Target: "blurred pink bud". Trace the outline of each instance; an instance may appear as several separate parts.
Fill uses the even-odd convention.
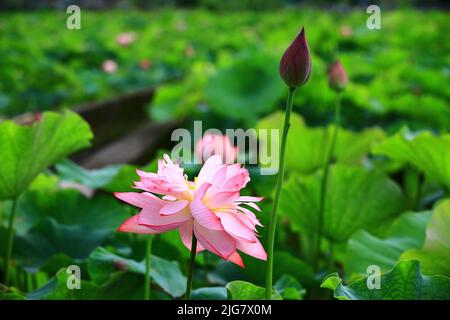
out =
[[[340,61],[336,61],[331,67],[329,70],[328,75],[329,85],[332,89],[336,91],[340,91],[344,90],[348,82],[348,77]]]
[[[282,80],[290,87],[298,87],[304,85],[309,78],[311,70],[311,59],[308,45],[305,34],[304,27],[285,52],[280,62],[279,70]]]
[[[37,111],[33,113],[26,113],[18,117],[18,118],[17,122],[21,124],[31,126],[35,123],[40,121],[42,118],[42,113],[39,111]]]
[[[36,122],[40,121],[42,118],[42,113],[40,111],[36,111],[33,115],[33,123]]]
[[[102,70],[107,73],[114,73],[117,71],[118,67],[117,63],[115,61],[111,60],[105,60],[102,64]]]
[[[120,34],[116,37],[116,42],[120,45],[124,47],[126,47],[133,43],[135,41],[135,37],[134,33],[129,32],[125,32]]]
[[[128,269],[129,269],[127,264],[123,261],[115,261],[114,264],[115,269],[121,271],[128,271]]]
[[[205,134],[202,139],[197,142],[195,149],[195,154],[197,159],[202,163],[212,156],[215,155],[221,155],[223,163],[232,163],[236,160],[238,153],[238,148],[233,146],[230,141],[229,137],[226,135],[219,135]]]
[[[344,37],[350,37],[352,35],[353,31],[351,27],[347,25],[344,25],[340,27],[340,34]]]
[[[185,54],[187,57],[191,57],[195,55],[195,50],[192,45],[188,45],[185,49]]]
[[[150,69],[151,65],[152,65],[150,60],[146,59],[144,59],[139,62],[139,66],[142,70],[146,70]]]

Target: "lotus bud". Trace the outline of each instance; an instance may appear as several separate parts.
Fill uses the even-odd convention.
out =
[[[305,35],[304,27],[285,52],[281,60],[279,69],[281,77],[286,84],[290,87],[298,87],[304,85],[309,78],[311,70],[311,59],[309,49]]]
[[[336,91],[340,91],[344,90],[348,82],[348,76],[339,60],[337,61],[330,67],[328,74],[329,85],[332,89]]]

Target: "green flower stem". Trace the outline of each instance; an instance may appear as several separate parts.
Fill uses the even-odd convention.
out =
[[[193,232],[192,237],[192,241],[190,259],[188,274],[187,278],[186,289],[185,299],[189,301],[190,297],[192,288],[193,268],[194,270],[195,261],[197,246],[197,240]]]
[[[12,253],[13,249],[14,233],[14,222],[15,214],[17,206],[17,198],[12,199],[12,206],[9,217],[8,228],[7,235],[8,233],[6,248],[7,248],[5,260],[4,273],[4,280],[5,286],[9,284],[10,269]]]
[[[329,171],[331,161],[334,151],[340,124],[340,111],[341,105],[339,92],[336,97],[335,112],[335,116],[334,123],[335,125],[333,130],[331,143],[328,151],[326,157],[323,169],[323,175],[321,183],[318,224],[315,253],[314,260],[314,267],[316,271],[319,266],[319,260],[321,247],[321,243],[323,235],[323,230],[325,206],[325,198],[327,190]]]
[[[279,171],[278,174],[275,194],[274,201],[271,213],[271,221],[270,219],[268,242],[267,248],[268,252],[266,268],[266,284],[265,297],[268,301],[272,296],[273,268],[274,243],[277,219],[277,214],[282,185],[283,184],[285,167],[285,157],[287,138],[290,125],[290,119],[296,87],[290,87],[287,100],[283,130],[280,151]]]
[[[150,287],[151,285],[150,280],[151,260],[151,255],[153,236],[148,234],[146,244],[146,257],[145,272],[144,299],[149,301],[150,297]]]

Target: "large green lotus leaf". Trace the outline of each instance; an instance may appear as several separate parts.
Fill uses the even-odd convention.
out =
[[[47,284],[35,291],[28,294],[27,298],[31,300],[131,300],[142,299],[144,295],[144,282],[141,275],[130,273],[118,272],[112,275],[108,282],[100,285],[85,280],[81,280],[80,289],[69,289],[67,285],[70,280],[71,275],[67,273],[65,267],[57,272],[55,279],[51,279]]]
[[[274,285],[275,288],[280,294],[284,300],[302,300],[306,292],[306,291],[298,281],[293,277],[289,275],[283,275]]]
[[[48,218],[52,218],[57,222],[64,225],[83,225],[101,229],[106,229],[113,230],[118,227],[122,221],[128,217],[126,206],[123,206],[113,197],[105,195],[99,195],[92,198],[88,198],[75,189],[44,189],[42,190],[34,190],[26,193],[20,200],[18,205],[17,214],[18,218],[26,215],[33,216],[37,219]]]
[[[311,128],[307,126],[300,115],[294,113],[291,116],[291,123],[287,143],[286,166],[288,170],[295,171],[306,174],[323,167],[332,139],[333,126]],[[379,128],[375,127],[364,130],[360,132],[355,132],[341,128],[338,133],[334,154],[333,155],[337,162],[349,164],[360,164],[364,159],[370,150],[372,145],[384,138],[384,132]],[[257,129],[278,129],[280,134],[280,142],[284,118],[284,113],[280,112],[276,112],[261,120],[257,125]],[[271,154],[272,142],[270,132],[265,135],[260,135],[260,141],[263,145],[267,146],[268,154]],[[279,149],[278,144],[274,144],[273,147]]]
[[[249,263],[244,260],[245,265],[245,269],[241,268],[236,265],[230,263],[219,258],[219,260],[215,263],[215,267],[208,271],[207,276],[208,281],[210,284],[224,286],[228,283],[235,280],[239,280],[252,281],[242,272],[248,269]],[[211,254],[208,258],[209,260],[216,259]]]
[[[41,120],[36,122],[33,126],[20,126],[11,121],[5,121],[0,124],[0,199],[10,199],[16,197],[22,193],[39,173],[52,164],[65,156],[89,145],[89,141],[92,137],[89,125],[78,115],[69,111],[60,114],[49,112],[44,112]]]
[[[218,70],[216,74],[210,79],[206,88],[206,98],[211,109],[218,114],[231,118],[241,120],[255,120],[258,116],[271,111],[284,94],[287,94],[287,89],[283,84],[278,74],[277,60],[265,55],[258,53],[246,55],[235,60],[232,65]]]
[[[154,98],[149,106],[148,110],[153,120],[162,122],[187,117],[196,111],[198,106],[204,99],[204,87],[208,81],[208,77],[212,72],[213,68],[209,62],[195,62],[190,69],[187,77],[178,83],[167,84],[158,88],[157,89]]]
[[[384,238],[379,238],[364,230],[357,231],[348,241],[347,249],[344,266],[346,275],[350,276],[353,274],[366,274],[367,268],[372,265],[378,265],[382,272],[388,271],[394,267],[402,253],[409,249],[422,247],[425,240],[425,232],[426,226],[431,218],[431,211],[417,213],[411,212],[403,214],[395,220]]]
[[[22,220],[35,221],[25,233],[17,234],[15,246],[15,255],[19,257],[27,268],[34,271],[45,264],[51,257],[57,254],[64,254],[74,259],[86,259],[93,250],[129,216],[126,207],[118,203],[114,198],[106,196],[98,196],[94,199],[88,199],[77,191],[78,190],[58,190],[51,192],[47,190],[31,192],[27,192],[19,202],[18,215],[18,223]]]
[[[96,189],[104,186],[110,183],[119,172],[121,167],[116,165],[112,166],[108,166],[100,169],[88,170],[78,165],[72,161],[68,159],[64,159],[56,164],[56,168],[59,175],[62,180],[78,183],[80,183],[91,188]]]
[[[308,263],[289,252],[283,251],[274,251],[274,261],[277,261],[274,265],[274,279],[278,279],[285,275],[291,276],[306,286],[311,285],[315,282],[314,277],[314,270]],[[244,257],[245,269],[240,271],[245,275],[246,279],[256,284],[263,285],[265,281],[265,261],[255,259],[251,257]]]
[[[405,199],[399,186],[381,171],[358,166],[352,166],[337,164],[330,167],[327,191],[325,197],[325,203],[323,233],[329,240],[336,242],[344,242],[355,232],[360,229],[368,229],[386,221],[401,213],[405,206]],[[284,185],[280,202],[280,213],[286,216],[289,220],[293,229],[309,234],[314,234],[318,229],[320,187],[322,179],[322,170],[306,177],[296,174],[292,175]]]
[[[16,289],[14,288],[9,288],[0,284],[0,300],[25,300],[26,298],[25,296]]]
[[[230,294],[232,300],[265,300],[265,288],[260,287],[248,282],[244,281],[237,280],[229,283],[226,286]],[[272,294],[272,300],[282,300],[281,296],[275,288]]]
[[[421,261],[422,269],[425,274],[442,274],[450,277],[450,199],[447,199],[438,204],[434,210],[431,220],[426,229],[426,238],[425,243],[422,249],[411,249],[402,254],[401,259],[416,259]]]
[[[113,192],[119,192],[136,191],[132,187],[133,181],[137,181],[139,178],[136,172],[137,169],[148,172],[156,172],[158,167],[158,160],[162,158],[165,153],[170,154],[170,152],[161,148],[160,150],[157,150],[155,158],[147,165],[142,167],[131,165],[122,165],[119,171],[114,177],[107,185],[103,187],[106,191]]]
[[[124,258],[113,253],[101,247],[93,251],[88,260],[88,270],[91,277],[95,283],[100,284],[106,283],[114,272],[119,271],[126,271],[142,275],[145,275],[145,262],[138,262],[134,260]],[[166,260],[156,256],[152,255],[151,260],[151,270],[150,274],[153,281],[166,292],[173,297],[180,297],[185,293],[186,283],[186,279],[181,272],[178,262]]]
[[[392,159],[412,164],[421,170],[430,178],[438,182],[450,190],[450,134],[445,134],[438,136],[426,131],[415,134],[411,133],[407,129],[403,129],[393,136],[387,139],[378,145],[374,146],[373,151],[376,154],[380,154],[385,155]]]
[[[59,181],[58,176],[46,173],[43,173],[38,175],[19,199],[15,218],[14,227],[16,235],[23,235],[42,217],[36,209],[30,207],[31,203],[35,203],[36,194],[41,194],[39,197],[45,199],[45,194],[55,192],[59,187],[58,185]],[[12,201],[3,201],[0,210],[0,214],[3,213],[5,218],[7,217],[11,209]],[[6,228],[6,219],[4,219],[3,223]],[[0,224],[2,219],[0,215]]]
[[[372,278],[361,278],[347,285],[342,285],[342,280],[337,273],[329,274],[323,281],[321,287],[330,289],[334,291],[334,297],[341,300],[423,300],[450,299],[450,278],[443,276],[425,276],[421,273],[419,260],[405,260],[398,263],[391,271],[381,275],[380,282],[380,288],[369,289],[368,282],[372,284]]]
[[[199,288],[192,291],[191,295],[191,299],[194,300],[227,300],[227,289],[224,287],[206,287],[204,288]]]
[[[11,292],[3,293],[5,292],[0,292],[0,300],[26,300],[26,297],[23,296],[17,293],[9,293]]]

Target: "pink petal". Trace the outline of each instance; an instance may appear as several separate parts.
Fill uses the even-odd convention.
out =
[[[161,208],[160,213],[162,215],[170,215],[178,213],[182,210],[188,205],[188,201],[186,200],[182,200],[178,201],[173,201],[169,202]]]
[[[242,221],[243,225],[244,224],[254,232],[257,233],[257,231],[256,227],[257,223],[249,217],[247,215],[243,214],[239,214],[238,213],[237,218]]]
[[[236,245],[237,249],[249,255],[262,260],[266,260],[267,259],[267,255],[264,248],[258,239],[256,242],[248,242],[237,240],[236,241]]]
[[[251,211],[245,208],[238,206],[237,209],[242,212],[256,225],[262,226],[262,225],[256,217],[254,213]]]
[[[220,220],[211,210],[206,207],[202,200],[206,192],[211,185],[207,183],[205,183],[197,190],[194,196],[194,200],[190,204],[190,210],[192,215],[194,219],[197,223],[202,225],[207,228],[215,230],[223,230]]]
[[[233,176],[226,181],[221,187],[224,190],[239,190],[246,186],[246,185],[249,180],[248,173],[244,172],[246,171],[241,171],[241,172]]]
[[[225,180],[227,175],[227,167],[229,166],[224,165],[222,166],[221,166],[215,171],[214,175],[210,178],[208,182],[212,183],[219,191],[221,186]]]
[[[226,260],[241,266],[239,267],[245,268],[244,264],[241,257],[237,251],[236,251]]]
[[[157,177],[157,175],[156,174],[151,172],[147,172],[137,169],[136,171],[137,175],[141,178],[145,178],[150,179]]]
[[[208,192],[205,197],[207,206],[210,208],[218,208],[223,207],[227,205],[234,205],[235,200],[239,197],[239,192],[233,191],[222,191],[220,192],[210,194],[209,192]]]
[[[183,243],[190,252],[191,250],[192,242],[192,238],[193,228],[192,230],[193,223],[192,221],[188,221],[179,228],[180,237]],[[196,253],[197,253],[202,251],[206,249],[200,244],[202,243],[197,242],[197,248]]]
[[[140,181],[135,181],[134,184],[133,188],[138,189],[145,191],[146,191],[150,192],[151,190],[145,185]]]
[[[263,200],[265,198],[263,197],[259,197],[245,196],[241,196],[235,201],[242,202],[258,202]]]
[[[158,160],[158,173],[153,173],[145,172],[138,170],[137,171],[141,181],[135,183],[135,187],[154,193],[157,193],[163,195],[170,195],[177,198],[183,198],[186,192],[190,192],[183,170],[178,164],[172,162],[172,160],[165,154],[163,160]]]
[[[118,229],[117,231],[120,232],[126,232],[144,234],[154,234],[159,233],[159,232],[150,228],[146,226],[140,225],[138,223],[138,215],[135,215],[125,221]]]
[[[149,226],[151,228],[162,232],[179,228],[180,226],[184,224],[187,220],[192,218],[187,208],[183,210],[178,213],[165,216],[160,214],[161,207],[167,203],[161,200],[163,204],[158,208],[144,208],[141,212],[138,217],[138,223]]]
[[[236,247],[233,239],[224,231],[207,229],[195,221],[194,222],[194,233],[198,240],[206,249],[215,254],[221,257],[226,260],[236,251]]]
[[[197,180],[197,184],[200,186],[207,182],[211,182],[208,180],[213,177],[215,172],[223,165],[222,161],[222,157],[219,155],[215,155],[211,157],[204,163],[204,164],[198,175]]]
[[[235,238],[248,242],[256,242],[257,240],[253,230],[243,223],[237,216],[237,214],[226,212],[215,212],[220,219],[222,225],[226,232]]]
[[[161,198],[164,200],[174,201],[178,199],[177,198],[173,196],[166,195]]]
[[[246,205],[247,205],[256,210],[260,212],[261,210],[258,205],[253,202],[246,202],[244,203],[240,203]]]
[[[120,193],[116,192],[115,194],[114,192],[115,197],[125,202],[140,208],[142,208],[150,206],[152,207],[158,204],[161,200],[155,196],[149,193],[144,193],[126,192]]]

